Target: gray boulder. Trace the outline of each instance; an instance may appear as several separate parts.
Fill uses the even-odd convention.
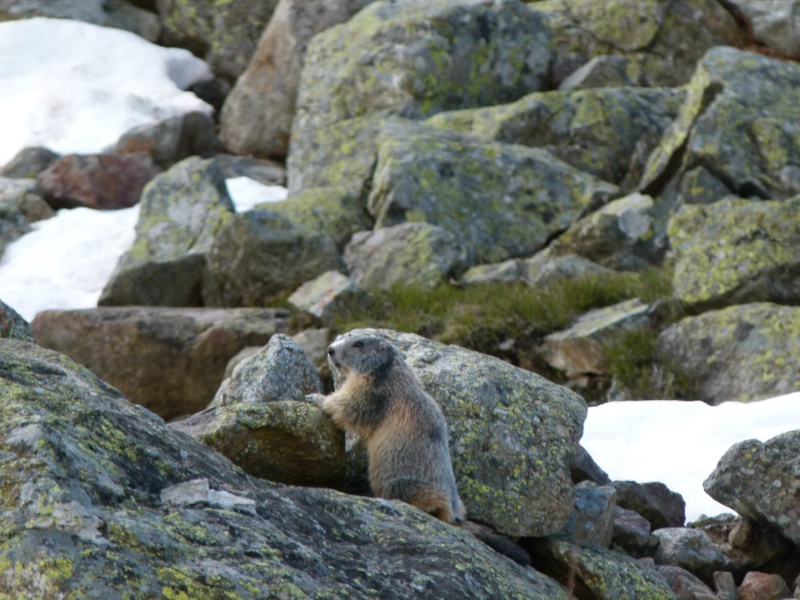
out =
[[[203,281],[203,299],[206,306],[226,307],[245,306],[264,306],[270,298],[284,291],[294,290],[303,283],[331,270],[344,270],[344,265],[335,245],[329,237],[293,225],[288,219],[277,213],[263,210],[252,210],[244,213],[233,215],[220,227],[209,249]]]
[[[387,121],[381,133],[377,163],[367,207],[376,220],[376,227],[386,227],[406,221],[422,221],[443,227],[472,248],[480,262],[499,262],[509,258],[529,256],[545,245],[551,236],[565,229],[585,211],[602,205],[619,194],[618,188],[577,170],[540,149],[486,141],[472,136],[457,134],[426,125],[395,119]]]
[[[610,547],[615,525],[616,492],[612,486],[601,486],[593,482],[583,481],[575,487],[574,511],[562,529],[552,537],[562,539],[582,547],[590,546],[602,548]]]
[[[649,521],[634,511],[616,506],[614,510],[614,518],[611,548],[622,552],[635,558],[651,556],[658,544],[658,540],[651,533],[651,526]]]
[[[740,10],[748,20],[753,33],[757,41],[779,52],[792,57],[800,57],[800,17],[798,17],[798,2],[794,0],[729,0],[730,4]]]
[[[656,564],[678,566],[697,576],[708,585],[713,585],[713,573],[717,571],[725,571],[730,570],[731,562],[705,532],[701,530],[686,528],[664,528],[653,531],[653,535],[658,539],[659,543],[653,555]]]
[[[681,567],[665,565],[659,565],[656,569],[659,575],[665,580],[676,595],[681,600],[720,600],[720,597],[708,586],[704,582]]]
[[[684,319],[662,331],[655,342],[659,359],[680,366],[681,373],[700,384],[700,398],[711,403],[731,400],[750,401],[785,394],[800,388],[800,374],[794,361],[786,359],[800,353],[800,339],[796,332],[800,330],[800,308],[767,303],[756,303],[731,307]]]
[[[768,301],[787,304],[797,304],[800,300],[800,196],[786,200],[778,201],[752,201],[730,198],[705,206],[684,206],[670,221],[668,232],[675,259],[674,290],[679,299],[691,310],[698,311],[751,302]]]
[[[714,471],[704,483],[703,488],[710,496],[741,514],[761,523],[769,523],[795,544],[800,543],[800,509],[797,502],[798,474],[800,467],[800,430],[779,435],[763,443],[757,440],[747,440],[734,445],[724,455]]]
[[[0,300],[0,339],[17,339],[29,342],[34,342],[33,333],[30,324],[11,307]]]
[[[601,278],[613,274],[613,270],[600,265],[584,257],[572,254],[558,254],[552,251],[552,245],[530,258],[521,261],[522,279],[533,286],[545,287],[557,281],[595,277]]]
[[[4,166],[0,170],[0,176],[8,178],[35,179],[38,174],[43,171],[58,159],[61,155],[43,147],[29,147],[21,150]]]
[[[265,344],[273,334],[287,331],[289,327],[289,311],[266,309],[244,309],[222,310],[133,307],[104,308],[70,311],[43,311],[38,314],[31,324],[38,344],[66,354],[125,393],[131,401],[142,405],[166,419],[192,414],[206,407],[219,389],[228,360],[245,347]]]
[[[48,218],[54,214],[53,210],[42,197],[38,195],[35,180],[29,179],[16,179],[0,177],[0,256],[1,258],[7,245],[32,230],[30,223]]]
[[[639,483],[632,481],[614,481],[612,484],[617,492],[617,505],[623,508],[635,511],[646,519],[654,529],[683,526],[685,519],[685,502],[680,494],[671,491],[665,484],[658,482]]]
[[[0,445],[0,476],[4,492],[0,500],[0,527],[4,541],[0,550],[0,594],[37,598],[84,597],[238,597],[246,600],[271,597],[433,598],[513,598],[537,600],[567,600],[565,589],[536,571],[519,566],[492,551],[467,532],[442,523],[404,503],[349,496],[329,490],[276,485],[248,475],[208,447],[163,425],[156,417],[128,403],[121,394],[66,357],[18,340],[0,340]]]
[[[580,396],[533,373],[512,366],[500,360],[455,346],[446,346],[415,335],[381,330],[356,330],[344,336],[368,333],[383,337],[399,348],[427,391],[439,404],[447,420],[451,455],[459,492],[467,507],[469,518],[487,524],[509,536],[541,536],[553,534],[562,527],[572,512],[574,492],[569,469],[570,461],[576,450],[586,412],[586,404]]]
[[[150,182],[143,191],[133,246],[120,259],[98,302],[102,306],[122,305],[199,306],[202,302],[201,293],[203,272],[212,241],[224,222],[232,216],[234,208],[226,188],[224,174],[214,161],[192,157],[179,163]]]
[[[349,312],[365,305],[369,300],[368,294],[352,279],[336,271],[329,271],[316,278],[303,284],[288,298],[288,302],[297,308],[306,312],[320,319],[326,325],[333,325],[335,317],[346,317]]]

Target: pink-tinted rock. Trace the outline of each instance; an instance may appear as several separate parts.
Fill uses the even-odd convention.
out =
[[[757,572],[750,572],[745,577],[739,588],[739,600],[779,600],[791,598],[792,594],[786,583],[779,575]]]
[[[162,170],[154,162],[150,154],[144,153],[125,154],[67,155],[58,160],[38,176],[37,181],[42,193],[53,208],[73,208],[81,206],[103,210],[127,208],[136,204],[145,185]]]

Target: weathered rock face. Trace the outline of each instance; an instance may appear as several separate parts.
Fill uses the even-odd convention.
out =
[[[531,257],[520,262],[520,266],[523,279],[532,285],[539,286],[545,286],[555,281],[569,279],[578,279],[592,276],[597,277],[602,277],[613,273],[614,271],[581,256],[570,254],[554,254],[549,248]]]
[[[800,18],[798,14],[798,3],[794,0],[730,0],[730,4],[740,10],[748,20],[757,41],[784,54],[795,57],[800,56],[800,41],[797,36],[800,29]]]
[[[684,569],[680,567],[663,565],[658,565],[657,570],[658,574],[665,580],[676,595],[681,600],[720,600],[720,597],[716,594],[701,580]]]
[[[71,311],[43,311],[38,314],[32,324],[35,337],[41,345],[65,353],[125,393],[130,399],[167,419],[194,413],[206,407],[213,398],[222,380],[227,361],[244,347],[265,344],[273,334],[288,331],[288,312],[269,309],[243,309],[221,310],[130,307],[124,308],[105,308]]]
[[[658,145],[663,134],[676,116],[686,94],[679,89],[610,88],[607,83],[603,88],[574,92],[544,92],[531,94],[511,104],[443,113],[428,119],[429,124],[501,142],[541,148],[579,169],[612,183],[618,184],[627,191],[636,187],[650,152]]]
[[[225,594],[247,599],[298,596],[407,598],[424,597],[566,600],[566,592],[550,579],[499,556],[463,530],[448,526],[406,504],[348,496],[331,491],[279,486],[248,476],[215,451],[163,425],[159,420],[127,402],[123,396],[66,357],[17,340],[0,340],[0,468],[4,492],[0,499],[0,528],[4,541],[0,554],[0,593],[35,598],[52,598],[74,594],[92,597],[220,597]],[[203,486],[204,494],[179,492]]]
[[[143,192],[133,247],[121,257],[111,278],[98,301],[99,305],[201,306],[202,277],[207,255],[214,237],[222,225],[234,211],[221,169],[213,161],[192,157],[178,164],[152,181]]]
[[[470,518],[490,525],[502,533],[513,536],[544,536],[558,531],[572,512],[573,490],[569,469],[570,458],[575,453],[586,413],[586,404],[580,396],[537,375],[512,366],[498,359],[454,346],[446,346],[415,335],[381,330],[356,330],[345,335],[374,334],[389,340],[399,348],[427,391],[439,404],[447,420],[451,455],[459,492],[466,505]]]
[[[61,156],[44,147],[30,147],[20,150],[15,157],[0,169],[0,175],[9,178],[35,179],[38,174],[43,171],[55,162]]]
[[[31,179],[16,179],[0,177],[0,256],[1,258],[6,246],[31,230],[30,223],[52,216],[55,212],[36,192],[36,182]]]
[[[316,317],[327,325],[331,325],[335,317],[348,315],[348,312],[369,302],[368,293],[353,280],[336,271],[329,271],[316,278],[303,284],[288,298],[288,302]]]
[[[616,505],[616,492],[612,486],[600,486],[593,482],[585,481],[577,485],[575,489],[574,511],[563,528],[555,534],[555,538],[575,543],[581,546],[593,546],[603,548],[609,548],[614,531],[614,517]]]
[[[611,548],[620,551],[635,558],[651,556],[658,544],[658,540],[651,533],[651,526],[649,521],[634,511],[616,506],[614,510],[614,518]]]
[[[751,572],[746,575],[738,591],[740,600],[782,600],[790,597],[791,592],[781,576],[774,574]]]
[[[593,58],[560,82],[558,86],[558,91],[572,91],[582,89],[635,87],[636,83],[627,72],[631,70],[631,63],[627,58],[617,55],[601,55]]]
[[[686,375],[700,384],[700,398],[712,402],[734,400],[749,401],[788,393],[800,387],[800,375],[794,362],[786,359],[800,352],[800,308],[764,303],[756,303],[731,307],[684,319],[660,333],[656,343],[659,356],[667,357],[679,364]]]
[[[690,76],[696,62],[708,48],[719,45],[740,45],[744,39],[743,33],[731,15],[719,3],[711,0],[587,0],[577,3],[566,0],[548,0],[536,3],[535,8],[550,16],[554,51],[553,73],[557,83],[593,57],[612,54],[622,55],[630,61],[629,75],[642,85],[659,86],[676,86],[685,83]]]
[[[228,307],[233,306],[263,306],[269,298],[281,292],[294,290],[303,283],[331,270],[345,270],[344,265],[334,243],[326,236],[293,225],[287,218],[272,211],[252,210],[240,214],[232,215],[220,229],[209,249],[203,281],[203,299],[206,306]]]
[[[138,202],[143,189],[161,170],[153,161],[150,155],[142,152],[126,154],[68,155],[58,159],[49,167],[37,176],[38,187],[53,208],[74,208],[80,206],[98,209],[117,209],[130,207]]]
[[[654,153],[650,157],[642,182],[645,193],[656,194],[668,184],[680,184],[684,174],[701,166],[724,183],[730,193],[743,197],[759,196],[763,199],[783,198],[800,193],[800,149],[793,123],[800,97],[800,65],[726,47],[719,47],[709,51],[698,64],[688,88],[688,96],[678,116]]]
[[[702,530],[683,528],[663,528],[654,530],[653,535],[658,539],[659,543],[653,555],[656,564],[678,566],[700,577],[706,584],[711,585],[713,581],[713,572],[730,570],[731,562]]]
[[[287,155],[299,84],[307,45],[314,35],[332,26],[346,21],[373,0],[280,0],[249,64],[227,97],[221,116],[221,134],[226,147],[237,154],[249,154],[281,159]]]
[[[278,0],[156,0],[163,27],[162,44],[186,48],[209,63],[216,74],[233,82],[244,70],[255,49],[259,38],[274,10]]]
[[[29,342],[33,342],[34,340],[31,328],[27,321],[23,318],[11,307],[0,300],[0,339],[17,339]]]
[[[604,204],[619,193],[618,188],[579,171],[540,149],[489,142],[470,136],[446,132],[430,126],[395,119],[386,122],[379,140],[379,153],[367,208],[376,218],[376,227],[386,227],[405,221],[423,221],[443,227],[472,248],[480,262],[499,262],[509,258],[528,256],[544,246],[550,236],[565,229],[584,211]]]
[[[286,186],[286,170],[281,164],[265,159],[258,159],[221,153],[214,154],[214,159],[221,167],[227,179],[231,178],[246,177],[266,185]]]
[[[670,220],[669,237],[675,258],[674,290],[681,301],[691,309],[719,308],[725,305],[764,301],[792,304],[800,303],[800,197],[779,201],[751,201],[731,198],[709,205],[684,207]]]
[[[798,479],[798,470],[800,466],[800,430],[779,435],[763,443],[757,440],[743,441],[731,447],[721,459],[715,470],[704,483],[704,489],[713,498],[755,521],[773,525],[786,537],[796,544],[800,543],[800,517]]]
[[[617,492],[617,503],[620,507],[634,511],[646,518],[654,529],[674,527],[673,528],[683,527],[685,519],[685,503],[680,494],[671,491],[665,484],[658,482],[639,483],[632,481],[614,481],[613,485]]]

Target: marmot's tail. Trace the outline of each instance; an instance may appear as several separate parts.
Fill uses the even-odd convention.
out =
[[[444,490],[433,487],[428,483],[417,479],[406,478],[392,480],[386,487],[382,496],[388,499],[399,499],[415,506],[430,514],[438,519],[448,523],[453,523],[456,517],[449,497]]]

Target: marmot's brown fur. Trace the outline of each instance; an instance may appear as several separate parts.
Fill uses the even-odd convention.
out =
[[[328,356],[332,367],[345,377],[339,390],[328,396],[317,398],[321,407],[339,427],[359,434],[364,440],[368,451],[370,484],[374,495],[381,498],[402,500],[418,507],[443,521],[450,523],[465,519],[465,509],[457,491],[449,453],[446,421],[438,405],[426,392],[398,350],[386,340],[370,335],[354,336],[344,335],[328,347]]]

